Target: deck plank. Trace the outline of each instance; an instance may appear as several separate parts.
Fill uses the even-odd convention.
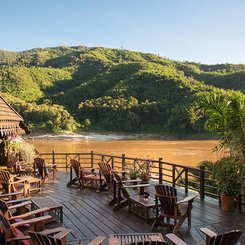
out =
[[[114,212],[108,204],[112,197],[112,192],[97,192],[93,189],[76,189],[76,187],[67,188],[68,179],[69,175],[64,172],[60,171],[56,182],[51,181],[44,184],[42,192],[33,195],[33,197],[38,196],[47,196],[52,198],[63,205],[64,219],[63,226],[72,230],[67,240],[72,244],[78,244],[79,241],[88,241],[99,235],[103,235],[109,237],[110,234],[119,233],[151,232],[151,223],[145,223],[143,219],[132,213],[128,212],[127,208]],[[216,232],[221,232],[234,229],[241,229],[243,233],[239,243],[245,244],[245,214],[238,211],[230,212],[223,211],[219,206],[217,200],[208,198],[203,202],[197,197],[194,202],[192,213],[192,226],[190,230],[187,229],[187,222],[183,224],[178,235],[188,244],[203,243],[206,237],[198,230],[202,227],[206,227]],[[160,232],[164,235],[172,231],[159,227],[156,232]],[[147,190],[153,198],[155,190],[154,184]],[[179,195],[184,198],[184,194],[179,190]]]

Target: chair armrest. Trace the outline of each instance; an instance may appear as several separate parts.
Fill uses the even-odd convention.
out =
[[[27,179],[21,179],[17,180],[11,183],[12,184],[25,183]]]
[[[120,240],[119,239],[114,237],[110,237],[108,240],[108,244],[111,245],[121,245]]]
[[[23,192],[12,192],[14,193],[10,193],[2,194],[1,193],[0,198],[11,197],[12,196],[23,195]]]
[[[24,199],[19,199],[7,201],[6,202],[8,205],[13,205],[11,204],[15,205],[15,203],[19,203],[24,202],[31,200],[31,198],[22,198]],[[10,208],[12,206],[8,207]],[[22,192],[21,194],[23,194]],[[0,197],[1,199],[1,195]]]
[[[137,188],[144,187],[148,187],[151,185],[149,184],[138,184],[140,185],[136,185],[128,186],[127,185],[120,187],[121,186],[117,187],[120,189],[127,188]]]
[[[187,245],[184,241],[174,234],[172,233],[168,233],[170,234],[166,234],[166,237],[175,245]]]
[[[43,208],[39,209],[28,212],[27,213],[15,216],[12,216],[11,220],[12,219],[21,218],[25,218],[38,214],[49,211],[51,209],[49,208]]]
[[[52,168],[57,167],[57,164],[50,164],[45,166],[47,168]]]
[[[15,227],[22,226],[28,224],[33,224],[45,221],[52,219],[52,216],[48,215],[46,215],[41,217],[40,217],[26,220],[14,223],[15,224],[11,224],[11,227]]]
[[[139,182],[143,182],[142,181],[141,179],[138,179],[134,180],[123,180],[122,183],[132,183],[137,182],[135,183]]]
[[[55,239],[61,239],[67,236],[71,231],[72,230],[66,229],[65,229],[53,236]]]
[[[10,209],[15,209],[25,206],[29,205],[33,202],[29,201],[25,201],[27,202],[24,202],[7,207]]]
[[[99,236],[97,237],[88,243],[87,245],[98,245],[102,243],[102,242],[107,238],[103,236]]]
[[[188,202],[194,200],[194,198],[195,198],[199,195],[197,194],[195,195],[193,195],[185,197],[184,199],[177,202],[176,204],[179,205],[179,204]]]
[[[58,228],[47,229],[43,231],[39,232],[42,234],[47,235],[51,235],[62,231],[67,228],[61,227],[56,227]]]
[[[21,237],[15,237],[6,239],[6,240],[7,245],[8,243],[12,244],[12,242],[15,242],[23,240],[29,240],[30,238],[30,236],[23,236]]]
[[[207,228],[200,228],[200,231],[205,234],[205,235],[209,237],[216,236],[217,234],[209,229]]]

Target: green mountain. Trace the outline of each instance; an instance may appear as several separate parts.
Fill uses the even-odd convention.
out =
[[[221,91],[229,89],[238,90],[245,93],[245,65],[222,64],[218,65],[208,65],[186,62],[179,62],[151,54],[99,47],[95,48],[80,47],[60,47],[40,49],[35,49],[19,52],[0,51],[0,92],[23,116],[28,125],[35,130],[42,130],[57,131],[66,130],[73,131],[78,129],[87,130],[133,131],[155,132],[177,134],[186,134],[204,131],[201,120],[198,124],[192,124],[193,118],[192,107],[201,91]]]

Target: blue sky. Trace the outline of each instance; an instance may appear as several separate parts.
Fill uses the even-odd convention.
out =
[[[182,61],[184,60],[200,62],[209,64],[224,63],[245,63],[245,0],[133,0],[17,0],[0,1],[0,50],[20,51],[40,47],[48,47],[64,45],[69,46],[85,45],[89,47],[100,46],[112,48],[120,48],[157,54],[161,56]]]

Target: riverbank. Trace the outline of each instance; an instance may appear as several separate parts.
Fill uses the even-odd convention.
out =
[[[40,133],[36,132],[38,133],[32,133],[31,135],[27,135],[25,138],[29,139],[52,140],[62,140],[67,139],[65,140],[80,141],[90,141],[97,140],[101,141],[108,140],[159,140],[210,140],[217,139],[212,135],[208,134],[186,135],[185,136],[173,135],[150,134],[146,133],[108,133],[110,132],[100,133],[87,132],[75,133],[68,132],[60,133],[43,133],[45,132]]]

